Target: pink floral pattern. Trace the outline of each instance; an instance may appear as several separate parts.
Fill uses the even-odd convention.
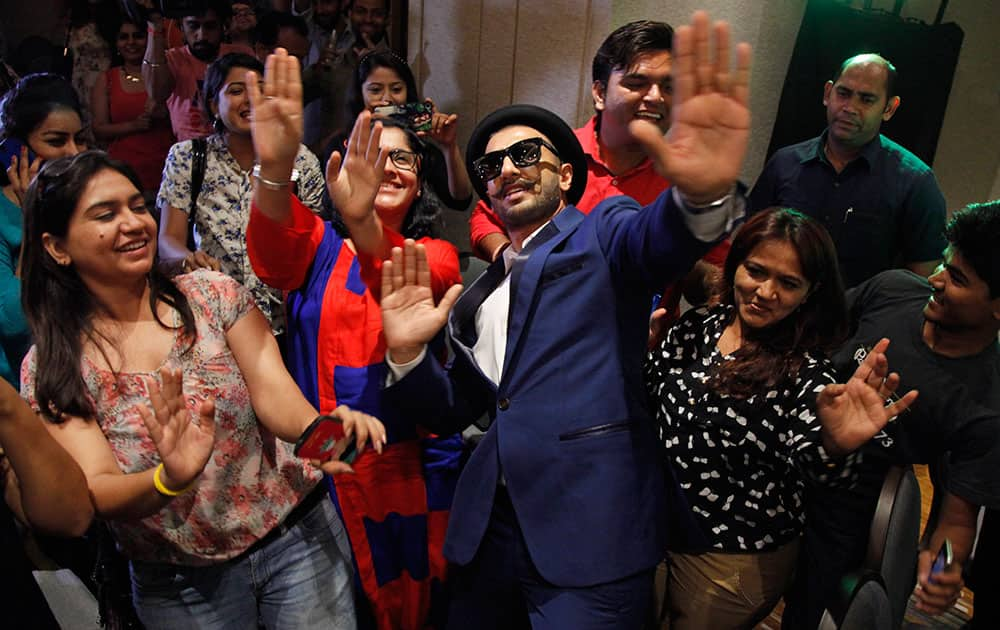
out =
[[[161,512],[141,520],[110,522],[120,547],[128,557],[144,561],[196,566],[216,563],[237,556],[279,524],[318,482],[322,474],[292,455],[292,446],[278,439],[258,422],[251,405],[249,391],[225,338],[226,331],[255,306],[252,295],[238,282],[220,273],[202,270],[176,278],[177,285],[187,297],[196,318],[198,341],[188,352],[186,340],[178,334],[164,365],[183,369],[186,404],[193,414],[208,396],[216,398],[216,449],[192,490],[174,499]],[[148,404],[148,382],[160,379],[157,373],[110,373],[84,357],[81,365],[84,379],[95,404],[96,417],[124,473],[142,472],[159,464],[159,456],[137,409]],[[22,395],[38,410],[34,399],[36,355],[32,347],[22,371]]]

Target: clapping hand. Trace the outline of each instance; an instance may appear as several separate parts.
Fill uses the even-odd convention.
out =
[[[449,288],[439,303],[435,306],[431,285],[431,275],[424,247],[407,238],[403,248],[393,248],[390,260],[385,261],[382,268],[381,306],[384,334],[390,358],[397,363],[406,363],[416,358],[422,349],[446,323],[449,312],[462,291],[462,285],[458,284]]]
[[[878,433],[891,419],[909,408],[919,393],[914,389],[887,406],[886,401],[898,388],[900,380],[898,373],[889,373],[885,351],[889,345],[889,339],[882,339],[876,344],[846,383],[827,385],[817,396],[817,409],[822,426],[824,447],[830,455],[842,455],[857,449]]]
[[[162,385],[151,383],[149,396],[152,410],[140,406],[139,412],[156,447],[164,467],[160,479],[170,489],[179,490],[187,487],[201,474],[213,450],[215,436],[214,401],[209,399],[201,403],[197,417],[193,417],[186,407],[184,396],[181,371],[164,368],[160,370]]]
[[[700,11],[694,14],[692,24],[679,27],[674,34],[674,98],[671,116],[671,126],[665,137],[654,123],[642,119],[633,120],[629,125],[630,132],[641,143],[660,174],[675,184],[689,201],[696,204],[704,204],[719,199],[729,192],[739,173],[747,149],[750,125],[749,94],[750,46],[744,42],[736,47],[737,62],[735,75],[730,70],[729,25],[723,21],[714,24],[715,51],[714,60],[711,52],[708,14]]]
[[[288,55],[286,49],[278,48],[267,57],[262,85],[258,74],[248,70],[245,80],[250,99],[252,117],[251,129],[256,156],[261,168],[261,175],[271,180],[288,181],[303,136],[302,87],[298,58]]]

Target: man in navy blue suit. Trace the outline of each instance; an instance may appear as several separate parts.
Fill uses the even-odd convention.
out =
[[[437,432],[455,432],[487,412],[492,422],[459,478],[444,549],[454,566],[448,628],[633,629],[640,627],[651,604],[653,572],[667,545],[664,472],[645,398],[641,368],[653,291],[685,271],[742,218],[744,203],[734,188],[748,139],[749,46],[738,46],[736,70],[729,70],[728,26],[716,24],[714,62],[707,14],[696,13],[693,25],[676,30],[675,104],[667,137],[652,123],[640,118],[629,123],[663,176],[676,184],[643,209],[626,196],[608,199],[585,216],[572,205],[585,187],[583,153],[570,128],[550,111],[523,105],[504,107],[482,120],[470,139],[466,161],[480,194],[492,204],[511,236],[511,246],[460,296],[455,286],[434,306],[425,253],[410,240],[383,265],[381,302],[390,385],[384,392],[384,410],[396,410]],[[887,372],[884,356],[874,352],[846,386],[831,394],[841,413],[829,436],[845,453],[857,447],[888,419],[881,388]],[[447,369],[427,354],[426,345],[446,322],[455,357]]]
[[[408,246],[383,266],[383,318],[393,383],[385,392],[386,403],[435,431],[458,431],[487,411],[493,421],[459,479],[445,546],[446,556],[455,564],[449,628],[638,628],[650,608],[654,568],[664,555],[666,530],[663,470],[645,400],[640,365],[646,349],[647,325],[653,291],[685,272],[742,218],[744,202],[734,189],[748,139],[749,46],[740,45],[735,70],[731,72],[727,25],[716,25],[716,51],[712,61],[708,16],[699,12],[692,25],[678,29],[675,40],[677,71],[672,126],[666,140],[655,124],[638,118],[631,123],[662,175],[677,185],[644,209],[627,196],[608,199],[586,216],[573,207],[586,185],[586,161],[572,130],[556,114],[524,104],[503,108],[482,120],[469,141],[466,164],[481,196],[496,210],[511,236],[512,246],[456,301],[458,290],[451,290],[437,307],[420,300],[420,288],[391,281],[395,270],[417,271],[418,247]],[[448,371],[425,353],[425,343],[437,332],[453,302],[449,333],[457,357]]]

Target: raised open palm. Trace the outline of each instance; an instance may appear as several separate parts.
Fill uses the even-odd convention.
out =
[[[139,411],[163,462],[165,475],[162,480],[172,489],[184,488],[194,481],[203,470],[214,448],[215,430],[214,415],[215,411],[214,400],[208,399],[201,404],[197,418],[193,417],[186,407],[183,391],[181,371],[164,368],[160,370],[162,385],[151,383],[149,396],[153,411],[140,406]]]
[[[714,24],[715,53],[713,57],[708,15],[700,11],[694,14],[692,25],[679,27],[675,33],[674,44],[675,73],[673,78],[674,92],[670,129],[664,137],[657,126],[649,121],[635,120],[630,123],[630,131],[643,145],[659,173],[675,184],[689,200],[698,203],[713,201],[727,193],[738,176],[746,153],[750,128],[749,95],[750,46],[744,43],[737,46],[737,64],[735,74],[730,69],[729,25],[723,22]]]
[[[252,118],[251,125],[254,147],[258,162],[262,165],[280,166],[283,173],[285,164],[290,174],[303,134],[302,97],[301,74],[297,58],[288,55],[284,48],[279,48],[267,57],[263,81],[252,71],[247,71],[246,84],[250,99]]]
[[[455,285],[448,289],[439,304],[435,306],[431,286],[431,276],[424,247],[407,238],[403,248],[393,248],[391,259],[383,262],[382,273],[381,307],[386,344],[394,360],[399,361],[401,354],[407,360],[433,338],[446,322],[451,308],[461,293],[462,285]]]
[[[371,114],[365,109],[356,120],[343,155],[339,152],[335,152],[331,155],[326,172],[327,186],[331,201],[345,220],[363,220],[374,212],[374,201],[384,177],[386,154],[380,151],[381,134],[382,126],[377,121],[373,126]]]
[[[898,389],[900,379],[898,373],[888,373],[888,362],[884,353],[889,344],[889,339],[882,339],[871,351],[846,383],[827,385],[817,397],[817,410],[823,429],[825,448],[834,455],[844,454],[860,447],[874,436],[893,418],[908,409],[919,393],[914,389],[888,406],[885,401]]]

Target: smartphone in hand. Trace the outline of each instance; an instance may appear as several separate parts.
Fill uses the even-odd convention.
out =
[[[948,569],[953,562],[953,554],[951,540],[945,539],[932,566],[930,576],[930,581],[934,582],[934,576]]]
[[[329,460],[336,449],[339,441],[345,438],[345,434],[341,420],[330,415],[322,415],[317,417],[303,433],[297,441],[294,448],[294,453],[297,457],[322,461]],[[346,447],[340,456],[338,460],[349,464],[353,462],[357,454],[356,443],[353,438],[349,438]]]
[[[433,111],[429,104],[420,102],[412,102],[401,105],[392,105],[375,108],[374,112],[377,116],[384,117],[394,116],[403,118],[409,125],[413,131],[431,131]]]
[[[11,158],[14,157],[21,161],[21,151],[24,144],[20,140],[10,137],[0,142],[0,168],[5,171],[11,166]],[[27,152],[29,164],[35,160],[35,154],[29,147]]]

